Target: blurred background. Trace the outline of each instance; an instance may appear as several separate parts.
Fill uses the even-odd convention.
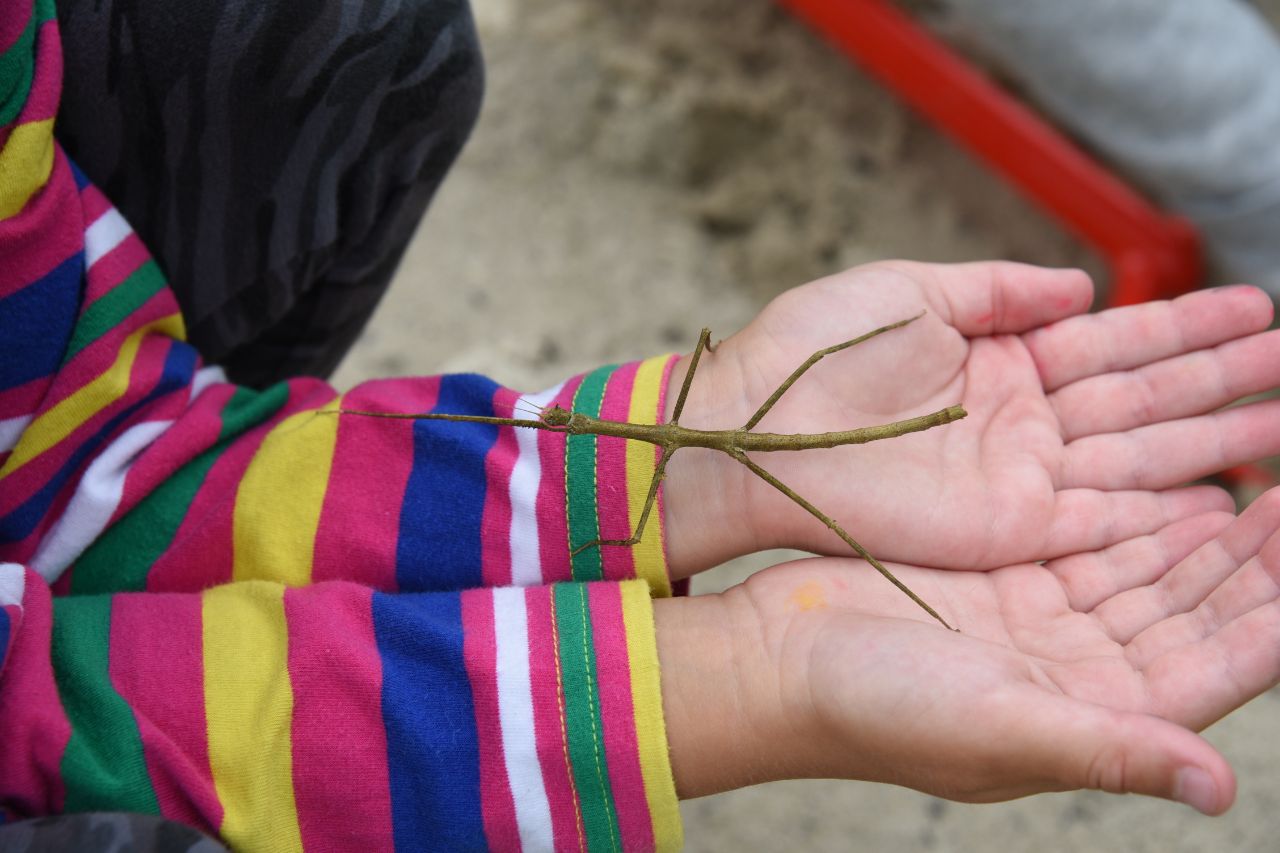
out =
[[[770,0],[472,0],[487,63],[487,95],[478,128],[429,212],[386,300],[334,380],[340,388],[377,376],[475,371],[522,390],[535,390],[600,364],[691,348],[702,325],[723,337],[741,327],[775,294],[818,276],[871,260],[895,256],[935,262],[1003,257],[1045,265],[1081,266],[1105,284],[1104,262]],[[1280,851],[1280,693],[1271,692],[1206,732],[1240,773],[1238,804],[1224,817],[1210,820],[1171,803],[1090,793],[1049,795],[1007,804],[970,807],[887,786],[842,782],[784,782],[682,804],[688,850],[1103,851]],[[694,592],[715,590],[791,555],[777,551],[723,567],[695,580]],[[947,34],[947,21],[939,7],[918,0],[902,6]],[[1280,0],[1255,4],[1273,23],[1280,19]]]

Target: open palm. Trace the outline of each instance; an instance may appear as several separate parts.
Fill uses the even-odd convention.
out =
[[[1105,547],[1194,514],[1232,506],[1221,490],[1180,485],[1235,464],[1280,452],[1280,401],[1269,401],[1218,411],[1238,399],[1280,385],[1280,333],[1267,333],[1272,303],[1256,288],[1201,291],[1175,300],[1086,315],[1093,289],[1084,273],[1001,263],[945,266],[895,262],[861,267],[787,292],[704,360],[681,422],[690,427],[721,428],[741,425],[797,365],[818,349],[925,311],[919,320],[825,359],[801,377],[759,424],[758,431],[808,433],[885,423],[961,403],[967,419],[928,431],[861,446],[790,453],[755,454],[755,460],[839,522],[874,554],[884,559],[955,568],[986,568]],[[783,545],[841,554],[841,542],[781,494],[724,458],[715,477],[702,476],[697,507],[705,514],[723,506],[726,518],[746,507],[751,548]]]
[[[1226,810],[1234,794],[1234,779],[1224,759],[1190,730],[1197,731],[1280,681],[1280,491],[1272,491],[1237,519],[1227,513],[1201,513],[1106,549],[980,573],[891,567],[962,629],[957,635],[919,619],[928,618],[864,565],[848,558],[816,558],[775,567],[752,577],[736,594],[749,596],[758,615],[771,670],[784,674],[781,695],[794,698],[784,717],[817,720],[800,772],[895,782],[960,800],[1000,800],[1045,790],[1088,787],[1180,798],[1211,814]]]

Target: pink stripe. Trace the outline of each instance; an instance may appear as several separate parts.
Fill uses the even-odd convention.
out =
[[[382,591],[396,591],[396,559],[402,499],[411,473],[413,458],[413,421],[380,419],[345,414],[340,420],[331,471],[313,551],[312,580],[350,579]],[[435,404],[439,390],[439,378],[391,379],[364,383],[343,397],[342,407],[366,411],[412,413],[429,411]]]
[[[50,407],[100,376],[115,362],[117,355],[127,338],[148,324],[179,312],[170,291],[166,289],[155,294],[131,314],[125,322],[114,327],[76,354],[71,361],[60,368],[45,407]],[[147,333],[146,338],[167,341],[172,340],[168,335],[153,330]]]
[[[509,586],[512,582],[511,539],[512,508],[510,498],[510,479],[519,453],[515,428],[500,428],[495,442],[485,459],[486,490],[481,529],[482,578],[486,587]],[[500,388],[495,394],[492,406],[497,417],[523,417],[513,409],[519,395],[510,389]]]
[[[51,377],[41,377],[17,386],[0,391],[0,419],[7,419],[32,414],[38,409],[51,382]]]
[[[65,156],[60,147],[55,150],[54,166],[48,183],[24,209],[20,215],[0,220],[0,297],[8,296],[43,276],[82,249],[84,225],[80,215],[75,183]]]
[[[13,46],[34,15],[32,2],[25,0],[20,7],[26,14],[18,14],[13,3],[6,7],[6,14],[0,16],[0,52],[6,51]]]
[[[52,606],[48,587],[35,572],[28,570],[25,574],[22,630],[12,641],[12,649],[0,685],[0,719],[4,720],[5,749],[0,749],[0,799],[10,811],[25,815],[53,814],[63,810],[65,793],[60,772],[61,760],[71,733],[71,726],[65,715],[54,679],[50,653]]]
[[[3,480],[4,489],[0,489],[0,504],[11,488],[16,496],[28,499],[47,482],[81,444],[109,418],[107,414],[91,421],[93,432],[82,426],[64,441]],[[32,532],[22,540],[10,543],[5,548],[9,560],[28,562],[35,554],[43,537],[65,512],[85,471],[95,458],[91,454],[83,460],[66,481]],[[149,392],[161,374],[164,361],[163,357],[136,366],[130,380],[130,391],[122,401],[107,411],[113,415],[120,406]],[[181,406],[181,399],[174,400],[171,394],[147,407],[147,414],[163,420],[171,415],[166,413]],[[121,424],[102,438],[98,450],[108,446],[133,425],[147,419],[139,417],[130,422]],[[54,586],[58,595],[70,591],[70,572],[65,572]],[[167,339],[154,339],[144,344],[144,350],[149,343],[167,348],[173,344]],[[49,472],[46,478],[38,478],[37,473]],[[25,485],[28,491],[18,492]]]
[[[89,183],[80,192],[80,198],[86,227],[94,222],[102,215],[114,207],[110,201],[95,184]]]
[[[60,37],[55,20],[42,23],[36,33],[34,77],[23,108],[14,122],[14,126],[53,118],[57,114],[63,73]]]
[[[233,544],[232,523],[237,488],[255,452],[274,425],[292,413],[318,404],[317,399],[325,384],[315,379],[301,379],[290,382],[290,399],[273,418],[244,433],[221,454],[205,478],[169,547],[150,569],[147,584],[148,591],[194,592],[231,581],[233,574]]]
[[[632,533],[629,511],[626,472],[626,440],[618,438],[602,437],[597,440],[597,511],[602,539],[628,539]],[[628,421],[633,386],[639,363],[633,362],[622,366],[612,374],[608,382],[602,404],[601,417],[608,420]],[[607,546],[600,549],[603,560],[603,578],[612,580],[633,578],[635,574],[634,559],[631,548]]]
[[[520,841],[513,797],[506,769],[503,748],[498,695],[493,593],[488,590],[469,590],[460,593],[461,615],[464,634],[463,650],[464,662],[470,683],[476,719],[479,762],[481,804],[487,843],[492,850],[520,850]]]
[[[201,601],[197,595],[115,595],[112,605],[109,674],[114,687],[132,708],[141,737],[146,764],[163,816],[216,833],[224,814],[216,793],[209,762],[204,698]]]
[[[62,597],[71,594],[72,577],[74,572],[74,564],[65,570],[50,586],[52,593],[54,597]],[[60,508],[58,514],[62,514]]]
[[[84,307],[87,307],[115,288],[152,258],[137,233],[132,233],[90,267],[86,275],[86,283]]]
[[[374,633],[370,589],[353,584],[331,583],[284,591],[284,605],[288,629],[288,667],[293,693],[292,750],[294,790],[303,847],[309,850],[350,850],[365,853],[394,849],[386,738],[381,709],[382,669]]]
[[[50,481],[77,448],[94,435],[125,407],[143,397],[153,389],[162,374],[165,358],[173,343],[171,339],[163,337],[149,337],[143,341],[133,365],[127,390],[120,398],[91,416],[59,443],[3,479],[4,488],[0,490],[0,515],[7,514]],[[106,438],[103,446],[129,426],[122,423]],[[58,395],[56,386],[45,402],[46,406],[63,395]],[[80,467],[86,467],[90,460],[86,459]],[[65,376],[65,369],[58,377]]]
[[[179,469],[216,443],[221,431],[220,413],[232,396],[236,388],[228,383],[208,387],[192,406],[180,395],[169,395],[165,409],[172,407],[180,410],[172,413],[171,417],[177,418],[172,426],[147,448],[128,472],[121,500],[113,515],[113,521],[123,516]],[[150,417],[156,420],[162,419],[157,413]]]
[[[28,564],[36,552],[42,539],[51,526],[64,512],[74,493],[79,474],[74,474],[61,491],[57,493],[45,514],[37,523],[32,532],[22,539],[8,542],[4,546],[4,560]],[[9,481],[5,480],[0,487],[0,494],[6,490]],[[70,588],[57,587],[59,595]],[[89,463],[87,461],[80,466],[80,474]]]
[[[526,588],[525,595],[528,612],[528,627],[530,654],[530,675],[535,734],[539,759],[550,808],[556,851],[580,850],[582,837],[578,819],[578,807],[568,765],[558,669],[558,649],[554,637],[554,615],[550,585]]]
[[[624,850],[652,850],[655,843],[652,830],[652,821],[640,766],[630,676],[630,665],[619,585],[607,583],[588,584],[588,592],[597,669],[606,756]]]
[[[543,582],[548,583],[571,580],[572,574],[568,543],[566,495],[565,490],[565,434],[539,431],[537,442],[541,472],[536,509],[539,532],[539,548]],[[584,377],[580,375],[567,381],[551,404],[570,410],[574,396]]]
[[[0,514],[8,513],[38,492],[70,458],[75,449],[97,432],[122,404],[117,402],[73,431],[69,437],[5,478],[0,493]],[[63,513],[75,490],[76,484],[92,460],[91,456],[84,459],[65,482],[54,501],[30,534],[23,539],[6,545],[5,553],[8,559],[20,562],[29,561],[34,554],[41,538]],[[161,374],[164,361],[160,359],[139,360],[130,379],[130,390],[123,400],[135,399],[151,389]],[[106,446],[116,439],[130,425],[121,424],[103,438],[101,446]],[[155,339],[153,343],[167,347],[172,343],[167,339]]]
[[[33,47],[34,60],[33,77],[30,87],[25,93],[21,110],[11,124],[0,127],[0,149],[6,145],[13,130],[23,125],[52,118],[56,115],[60,94],[62,78],[62,58],[59,34],[54,21],[47,21],[36,30]],[[4,48],[0,48],[0,53],[13,45],[9,44]]]

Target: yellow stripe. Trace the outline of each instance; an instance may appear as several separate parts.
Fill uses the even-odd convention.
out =
[[[48,181],[54,161],[53,118],[23,124],[14,128],[0,151],[0,221],[19,214],[27,203]]]
[[[623,616],[626,635],[638,748],[643,781],[650,812],[657,851],[677,851],[683,844],[682,826],[669,758],[660,687],[660,677],[651,602],[646,588],[642,583],[632,581],[621,584]]]
[[[266,436],[250,463],[238,487],[233,516],[233,577],[236,581],[256,579],[269,580],[296,587],[311,583],[314,544],[330,474],[340,418],[310,410],[287,417]],[[341,397],[334,399],[327,408],[337,409]]]
[[[631,547],[637,576],[647,581],[654,595],[667,596],[672,593],[666,561],[661,518],[656,506],[652,512],[641,542]],[[658,407],[668,356],[660,356],[644,360],[637,370],[631,397],[628,420],[634,423],[653,424],[657,422]],[[630,529],[635,530],[653,477],[656,460],[656,448],[644,442],[632,441],[627,443],[626,456],[626,474]]]
[[[257,582],[216,587],[205,592],[202,599],[204,683],[210,765],[216,792],[224,811],[220,833],[234,850],[302,851],[302,846],[292,778],[291,731],[293,700],[287,664],[287,634],[282,585]]]
[[[99,412],[110,406],[122,397],[128,389],[135,360],[143,339],[150,334],[156,333],[177,339],[184,333],[180,314],[172,314],[146,324],[129,335],[121,346],[114,363],[107,370],[51,408],[33,422],[23,434],[21,440],[0,472],[0,477],[8,476],[30,461],[63,441],[76,429]]]

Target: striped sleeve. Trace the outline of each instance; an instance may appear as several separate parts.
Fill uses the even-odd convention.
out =
[[[0,558],[30,565],[61,592],[194,591],[237,580],[270,580],[296,586],[324,580],[353,580],[383,591],[426,591],[643,577],[656,595],[670,593],[659,502],[640,546],[604,546],[571,556],[577,545],[602,537],[625,539],[636,526],[653,475],[657,450],[612,439],[456,422],[373,419],[336,410],[516,416],[553,402],[614,419],[653,423],[660,414],[672,356],[593,371],[539,394],[521,394],[474,375],[374,380],[341,395],[316,379],[297,379],[259,392],[232,386],[185,342],[181,315],[163,277],[127,223],[59,152],[52,180],[19,217],[0,223]],[[35,226],[42,216],[53,234],[78,220],[80,231],[38,248],[48,257],[32,259],[9,234]]]
[[[670,593],[661,519],[661,499],[639,546],[578,548],[597,538],[626,539],[637,524],[655,467],[656,449],[614,439],[444,421],[396,421],[336,413],[339,408],[405,413],[447,413],[517,417],[549,402],[611,419],[653,423],[661,411],[672,357],[601,368],[538,394],[521,394],[474,375],[371,381],[341,396],[322,381],[300,378],[260,392],[233,387],[186,342],[183,318],[160,270],[126,220],[68,159],[52,135],[61,84],[61,50],[52,0],[0,0],[0,379],[0,559],[29,566],[61,593],[96,594],[123,591],[190,592],[233,581],[264,580],[296,586],[327,580],[351,580],[382,591],[426,591],[642,578],[656,595]]]
[[[4,622],[18,632],[0,693],[0,722],[10,745],[0,753],[0,798],[9,814],[43,814],[72,809],[156,813],[218,834],[236,850],[493,850],[626,851],[675,850],[682,834],[666,749],[649,589],[643,581],[577,583],[446,592],[386,594],[342,580],[298,589],[262,580],[228,584],[198,593],[132,593],[54,598],[39,576],[11,564],[0,567],[0,597],[18,596],[23,619]]]

